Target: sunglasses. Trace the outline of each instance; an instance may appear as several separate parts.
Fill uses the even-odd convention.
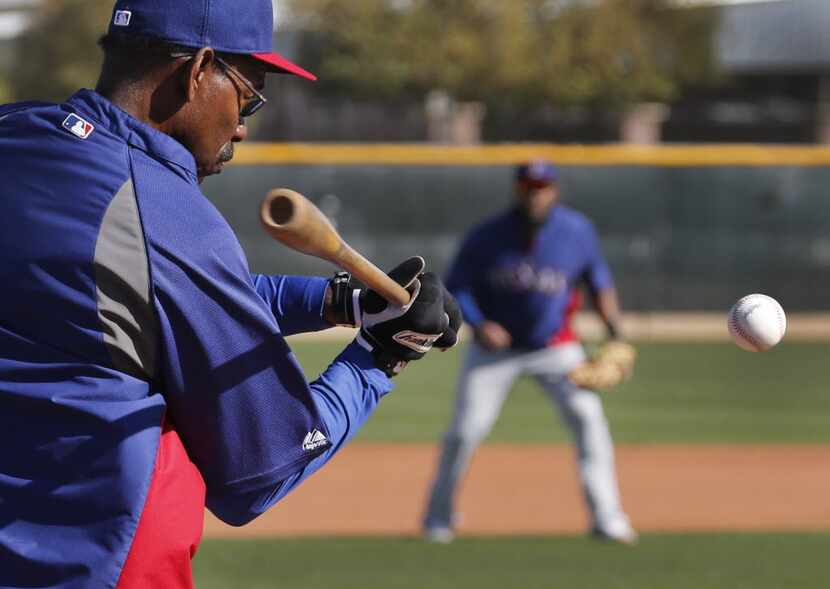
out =
[[[245,101],[240,107],[240,117],[245,118],[249,117],[256,113],[267,103],[267,99],[258,91],[249,80],[234,67],[218,56],[214,54],[215,61],[231,80],[241,83],[253,96]],[[191,58],[195,55],[191,53],[174,53],[169,56],[175,58],[179,58],[186,57]]]

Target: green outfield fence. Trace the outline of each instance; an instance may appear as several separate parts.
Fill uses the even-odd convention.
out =
[[[827,310],[830,260],[830,148],[746,145],[633,147],[619,146],[496,145],[473,147],[387,144],[252,144],[239,147],[235,165],[203,184],[206,193],[225,215],[238,234],[254,271],[274,273],[330,274],[332,266],[289,251],[269,240],[258,226],[258,203],[270,187],[286,186],[304,193],[331,217],[348,242],[385,268],[412,254],[424,254],[433,270],[444,271],[462,235],[471,226],[510,202],[513,165],[534,157],[547,157],[560,165],[564,201],[594,219],[627,309],[633,310],[721,310],[744,293],[765,292],[779,299],[788,310]]]

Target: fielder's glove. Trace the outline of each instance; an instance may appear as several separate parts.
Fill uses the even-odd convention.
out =
[[[407,305],[400,307],[390,304],[377,293],[371,290],[344,289],[332,283],[333,303],[343,324],[356,326],[361,328],[357,338],[358,343],[373,354],[377,365],[390,376],[398,374],[409,361],[420,359],[433,347],[448,349],[457,343],[457,334],[462,322],[461,312],[456,302],[438,278],[432,273],[423,273],[425,262],[422,257],[411,257],[389,272],[390,277],[410,292],[412,297]]]
[[[615,340],[607,342],[600,347],[596,355],[589,361],[579,366],[570,372],[568,376],[573,383],[582,388],[606,390],[614,388],[629,378],[633,372],[637,354],[636,350],[632,345],[625,342]]]

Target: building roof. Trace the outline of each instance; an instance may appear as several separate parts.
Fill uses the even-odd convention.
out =
[[[0,0],[0,41],[4,40],[11,39],[18,35],[29,25],[31,12],[41,3],[41,0]]]
[[[721,62],[727,70],[735,73],[764,72],[780,70],[813,72],[817,70],[830,70],[830,0],[767,0],[720,7],[722,18],[718,47]]]

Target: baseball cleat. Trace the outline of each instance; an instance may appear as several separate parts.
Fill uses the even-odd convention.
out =
[[[444,526],[431,526],[424,529],[423,535],[426,542],[440,544],[449,544],[454,540],[455,534],[451,528]]]
[[[629,526],[624,529],[611,531],[594,528],[591,532],[592,539],[605,542],[612,542],[628,546],[633,546],[638,543],[639,537],[636,531]]]

